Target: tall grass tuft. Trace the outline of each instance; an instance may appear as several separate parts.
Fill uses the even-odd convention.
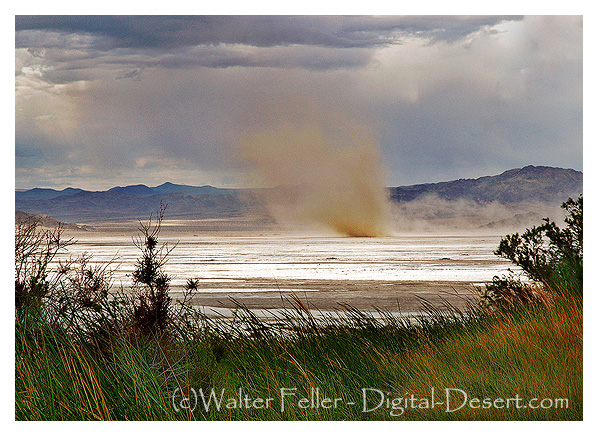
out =
[[[384,420],[394,419],[415,420],[580,420],[582,416],[582,306],[574,294],[557,292],[543,304],[492,311],[474,308],[462,313],[447,309],[413,318],[389,313],[369,314],[350,308],[336,314],[328,313],[317,317],[301,308],[300,301],[290,301],[294,308],[265,320],[240,305],[234,319],[226,321],[200,318],[194,336],[166,341],[157,337],[141,342],[113,337],[109,355],[33,320],[17,324],[16,385],[17,389],[16,414],[18,420]],[[438,393],[449,387],[461,388],[471,397],[509,397],[517,394],[524,398],[569,398],[569,409],[464,409],[449,413],[441,409],[408,409],[399,416],[392,416],[389,409],[382,408],[364,413],[361,403],[361,390],[367,387],[378,389],[393,397],[406,395],[429,396],[433,387]],[[205,393],[223,391],[225,398],[236,397],[240,390],[251,398],[273,398],[274,407],[269,409],[239,408],[204,409],[201,404],[192,409],[174,408],[183,395],[192,398],[191,389]],[[296,398],[309,397],[317,388],[321,397],[342,397],[345,403],[337,409],[301,408],[291,403],[280,412],[281,388],[297,388]]]
[[[568,270],[565,262],[574,258],[582,273],[582,248],[570,257],[563,257],[550,246],[538,263],[531,265],[540,271],[552,266],[560,280],[533,284],[499,279],[487,287],[480,302],[474,301],[463,311],[449,305],[439,308],[422,301],[422,314],[413,316],[387,312],[367,313],[347,305],[337,312],[314,314],[295,296],[284,301],[286,310],[261,317],[237,302],[231,319],[210,319],[189,305],[189,293],[197,291],[197,281],[190,281],[181,302],[173,302],[167,294],[168,278],[162,271],[169,250],[160,251],[156,238],[163,211],[161,207],[156,226],[141,226],[142,239],[137,243],[143,253],[137,266],[138,287],[131,296],[122,290],[110,293],[110,271],[105,267],[91,268],[86,257],[61,266],[54,276],[49,276],[48,263],[61,248],[60,233],[38,233],[34,224],[20,228],[25,233],[17,237],[15,295],[15,415],[17,420],[498,420],[582,420],[582,297],[578,270]],[[378,408],[363,408],[364,393],[382,393],[388,399],[425,398],[450,388],[466,393],[469,399],[567,399],[567,408],[460,408],[450,412],[445,407],[417,408],[391,404]],[[548,225],[543,232],[554,232],[555,242],[582,241],[582,223],[578,232],[563,231]],[[342,400],[335,408],[320,406],[301,407],[300,398],[312,399],[316,391],[319,397]],[[198,395],[213,393],[232,400],[229,408],[224,405],[205,407]],[[528,253],[529,243],[542,243],[536,230],[527,241],[513,238],[512,253]],[[238,404],[238,396],[273,400],[269,409]],[[576,227],[582,219],[582,203],[568,203]],[[282,389],[295,390],[285,409]]]
[[[16,420],[145,420],[174,418],[170,405],[168,388],[164,384],[165,376],[157,365],[144,356],[144,348],[115,337],[110,357],[104,356],[96,349],[37,320],[29,319],[16,324],[15,380],[16,384]]]

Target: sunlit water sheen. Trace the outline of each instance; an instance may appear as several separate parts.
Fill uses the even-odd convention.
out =
[[[344,280],[355,281],[366,280],[389,281],[464,281],[474,283],[490,281],[494,275],[505,273],[511,265],[492,253],[499,241],[499,236],[411,236],[371,238],[284,236],[186,236],[161,238],[160,242],[166,242],[171,246],[178,243],[170,254],[166,267],[167,273],[172,276],[172,285],[175,290],[183,286],[188,278],[196,278],[202,283],[218,284],[219,291],[236,292],[236,284],[249,279],[271,279],[274,288],[277,280]],[[96,262],[114,261],[117,268],[114,276],[115,284],[129,285],[134,264],[140,252],[133,244],[131,237],[92,232],[77,236],[77,243],[70,247],[69,255],[90,254]]]

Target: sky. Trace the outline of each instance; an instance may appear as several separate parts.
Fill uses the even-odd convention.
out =
[[[581,16],[132,16],[35,16],[15,16],[15,188],[46,187],[61,189],[69,186],[97,190],[128,184],[158,185],[164,182],[231,187],[252,185],[244,160],[247,138],[261,138],[275,128],[302,130],[325,123],[345,130],[359,128],[378,149],[388,187],[392,186],[484,176],[527,165],[549,165],[583,170],[583,20]],[[270,146],[270,153],[289,154],[288,148]],[[304,147],[295,138],[294,148]]]

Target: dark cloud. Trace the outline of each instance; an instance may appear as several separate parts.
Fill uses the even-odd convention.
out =
[[[316,113],[331,112],[331,120],[346,113],[377,135],[392,185],[479,176],[530,164],[582,168],[582,17],[529,17],[507,21],[503,17],[74,17],[17,17],[15,77],[16,85],[16,170],[18,187],[75,185],[92,188],[131,183],[159,184],[167,180],[196,184],[241,184],[235,156],[240,132],[264,131],[287,120],[314,119]],[[312,111],[308,101],[321,111]]]
[[[200,66],[209,68],[248,67],[301,68],[316,70],[360,68],[370,63],[373,48],[399,43],[411,36],[428,39],[429,43],[457,41],[474,33],[507,20],[519,20],[521,17],[488,16],[458,17],[427,16],[423,17],[406,16],[402,17],[389,16],[375,17],[347,16],[60,16],[16,16],[16,48],[27,48],[33,56],[45,55],[54,65],[55,70],[80,68],[77,63],[88,69],[92,63],[119,64],[129,63],[132,70],[146,65],[172,68],[191,68]]]
[[[35,40],[34,35],[25,31],[53,31],[65,34],[86,34],[109,38],[113,47],[128,47],[170,49],[178,47],[202,45],[239,44],[261,47],[270,47],[282,45],[311,45],[341,48],[375,47],[396,42],[402,35],[413,34],[432,37],[436,40],[456,41],[486,26],[491,26],[506,20],[521,19],[517,17],[490,16],[480,17],[452,17],[430,16],[418,17],[408,16],[404,17],[314,16],[16,16],[16,47],[25,47]],[[54,46],[57,42],[55,38],[45,42],[37,41],[43,46]],[[96,47],[106,47],[106,41],[96,42]]]

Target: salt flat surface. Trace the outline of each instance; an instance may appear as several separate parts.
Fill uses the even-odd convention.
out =
[[[491,280],[493,276],[507,271],[511,264],[493,254],[498,244],[499,236],[399,236],[375,238],[362,238],[276,235],[268,236],[218,236],[169,235],[158,240],[175,247],[170,254],[166,267],[167,273],[172,276],[173,290],[182,287],[189,278],[198,278],[201,286],[213,291],[217,288],[232,293],[253,287],[254,291],[279,289],[280,281],[294,280],[319,281],[382,281],[390,284],[400,281],[449,281],[479,283]],[[129,236],[95,232],[76,235],[77,242],[69,250],[70,255],[90,254],[95,262],[112,261],[118,268],[115,273],[115,284],[130,285],[134,264],[140,253]],[[63,253],[60,258],[69,257]]]

